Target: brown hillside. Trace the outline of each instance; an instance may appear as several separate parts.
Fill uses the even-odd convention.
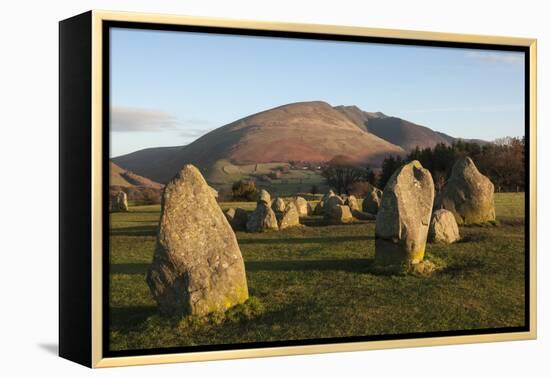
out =
[[[110,161],[110,186],[131,187],[149,188],[159,190],[163,188],[163,185],[141,176],[122,168],[116,164]]]
[[[160,182],[167,182],[184,164],[191,163],[196,165],[207,175],[217,161],[226,160],[236,165],[262,163],[297,161],[327,161],[337,155],[345,155],[354,160],[377,165],[388,154],[404,154],[403,149],[361,129],[345,115],[324,102],[317,101],[288,104],[249,116],[219,128],[203,136],[185,147],[166,149],[148,149],[113,159],[118,164],[139,174]],[[139,163],[149,161],[145,164]]]
[[[408,151],[418,147],[422,148],[433,147],[439,143],[450,144],[449,139],[430,129],[396,117],[387,117],[385,118],[374,118],[369,120],[368,125],[370,132],[392,143],[400,146],[404,149]]]
[[[388,117],[383,113],[379,112],[367,112],[363,110],[356,106],[341,106],[343,105],[334,107],[334,108],[343,114],[359,127],[366,131],[369,131],[368,127],[368,123],[370,119],[379,118],[384,118]]]

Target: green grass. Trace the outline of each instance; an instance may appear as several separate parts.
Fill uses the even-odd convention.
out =
[[[504,220],[496,227],[461,227],[463,241],[449,246],[428,244],[426,257],[446,267],[427,278],[410,275],[381,275],[373,268],[374,248],[374,222],[360,222],[339,226],[324,226],[318,217],[306,219],[306,226],[282,231],[258,234],[236,233],[244,257],[251,300],[225,314],[214,314],[205,318],[167,319],[157,316],[154,302],[145,281],[145,274],[153,254],[159,211],[159,206],[132,207],[130,212],[112,214],[110,297],[111,312],[110,345],[114,350],[315,338],[435,331],[476,329],[492,327],[520,326],[524,324],[524,253],[523,194],[496,194],[497,217]],[[253,208],[253,203],[238,206]]]

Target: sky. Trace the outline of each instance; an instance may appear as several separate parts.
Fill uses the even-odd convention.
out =
[[[410,121],[456,137],[491,140],[505,136],[524,136],[524,53],[516,52],[344,42],[335,42],[267,37],[234,36],[170,31],[159,31],[113,28],[111,32],[111,147],[110,156],[114,157],[149,147],[186,145],[211,130],[252,114],[292,102],[321,100],[333,105],[355,105],[366,111],[378,111]]]

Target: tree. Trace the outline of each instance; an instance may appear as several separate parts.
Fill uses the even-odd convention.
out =
[[[233,199],[236,200],[255,201],[257,194],[257,189],[254,181],[241,180],[236,182],[232,185],[232,189]]]
[[[493,182],[496,191],[519,191],[525,189],[525,138],[504,137],[497,140],[493,143],[480,144],[458,140],[452,145],[440,143],[435,146],[422,149],[417,147],[406,156],[405,162],[417,160],[427,169],[431,172],[435,186],[439,192],[452,173],[452,167],[458,158],[468,156],[473,160],[480,172],[488,177]],[[404,161],[400,161],[399,157],[389,156],[383,162],[379,185],[383,188],[393,173]]]
[[[390,155],[389,157],[385,158],[382,164],[382,171],[380,175],[379,182],[380,188],[384,188],[387,183],[395,171],[403,165],[404,163],[403,159],[399,156]]]
[[[363,167],[346,156],[338,155],[328,162],[322,169],[321,173],[328,185],[336,190],[340,194],[344,193],[349,194],[349,189],[352,183],[366,180],[370,170],[368,167]]]

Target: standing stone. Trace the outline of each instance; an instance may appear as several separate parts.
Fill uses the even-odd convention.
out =
[[[323,215],[324,211],[324,203],[321,199],[316,205],[313,212],[313,215]]]
[[[245,209],[239,208],[230,208],[224,212],[224,213],[234,231],[246,231],[246,226],[248,219],[248,214]]]
[[[331,207],[328,213],[328,220],[333,224],[344,224],[353,221],[352,213],[349,207],[344,205],[338,205]]]
[[[277,220],[276,215],[269,205],[261,200],[257,202],[257,206],[253,213],[249,216],[247,221],[246,228],[248,232],[261,232],[269,230],[278,230],[278,224]]]
[[[344,205],[348,206],[352,212],[356,210],[361,210],[358,204],[358,202],[355,196],[351,195],[347,197],[344,203]]]
[[[311,214],[311,208],[307,201],[302,197],[297,196],[294,200],[294,204],[295,204],[297,209],[300,216],[301,217],[305,217]]]
[[[382,201],[382,196],[383,192],[379,189],[371,185],[371,190],[368,192],[363,201],[362,207],[363,211],[372,214],[377,214]]]
[[[300,225],[300,221],[299,220],[300,216],[295,204],[291,201],[286,207],[285,211],[280,216],[278,224],[280,230]]]
[[[147,282],[161,313],[169,316],[202,315],[217,311],[223,311],[237,304],[245,302],[248,297],[248,291],[243,259],[234,233],[216,201],[215,197],[198,169],[192,165],[185,165],[181,171],[166,185],[162,199],[160,223],[153,260],[147,275]]]
[[[452,212],[442,209],[435,211],[432,215],[428,236],[428,241],[438,243],[453,243],[460,240],[459,229],[454,216]]]
[[[315,214],[313,215],[324,215],[325,211],[325,207],[329,198],[336,195],[334,193],[332,190],[328,190],[330,191],[324,195],[323,195],[322,199],[318,202],[313,213]]]
[[[400,267],[403,263],[416,264],[423,260],[434,197],[434,184],[430,172],[422,167],[420,163],[415,160],[399,168],[391,177],[385,187],[381,205],[376,219],[375,234],[375,260],[379,265]]]
[[[271,206],[271,197],[269,193],[264,189],[262,189],[259,194],[257,202],[259,203],[262,202],[269,206]]]
[[[480,173],[473,162],[469,157],[463,157],[456,162],[453,167],[451,177],[438,196],[435,205],[435,209],[445,209],[451,211],[455,217],[458,224],[479,224],[496,220],[494,201],[494,185],[488,178]]]
[[[282,198],[278,197],[273,201],[272,205],[272,209],[276,214],[284,212],[285,210],[286,205],[284,200]]]
[[[126,212],[128,211],[128,207],[127,194],[123,191],[117,191],[119,192],[111,193],[110,196],[110,208],[112,212]]]
[[[330,196],[325,203],[325,210],[326,212],[330,212],[330,209],[335,207],[339,205],[344,205],[344,202],[340,196],[334,195],[332,196]]]

